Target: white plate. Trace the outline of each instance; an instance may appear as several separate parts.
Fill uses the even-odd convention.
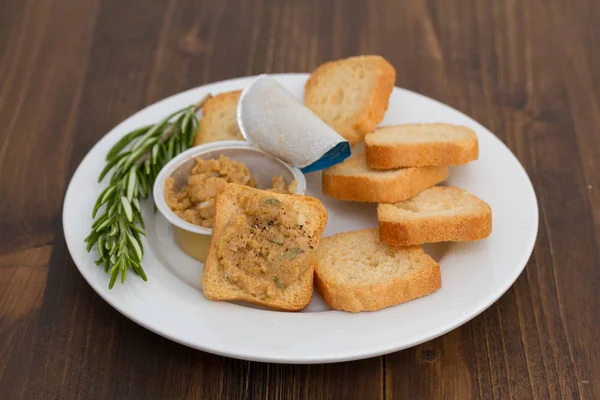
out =
[[[508,148],[487,129],[463,114],[443,104],[410,91],[394,88],[383,124],[418,122],[445,122],[469,126],[477,132],[480,148],[480,159],[465,166],[451,168],[448,184],[466,189],[489,203],[493,211],[493,234],[482,242],[433,245],[425,249],[441,263],[443,288],[429,296],[376,312],[353,314],[329,310],[316,292],[311,305],[302,314],[269,311],[226,302],[215,302],[205,299],[199,288],[202,266],[181,252],[174,243],[167,220],[153,212],[150,200],[146,202],[144,212],[149,237],[144,244],[146,251],[143,262],[149,281],[145,282],[130,273],[125,284],[117,283],[113,290],[108,290],[108,276],[94,264],[95,252],[87,253],[83,242],[92,223],[91,210],[103,187],[96,182],[108,149],[125,133],[135,128],[158,120],[172,111],[194,103],[206,94],[241,89],[251,81],[251,77],[211,84],[181,93],[161,101],[135,114],[117,126],[97,143],[80,164],[67,190],[63,212],[64,233],[69,250],[81,274],[99,295],[121,313],[146,328],[182,344],[209,352],[249,360],[289,363],[319,363],[360,359],[404,349],[437,337],[465,323],[486,309],[510,287],[522,271],[533,249],[538,227],[538,209],[534,191],[526,172]],[[324,235],[376,226],[375,205],[340,202],[324,197],[320,189],[320,172],[307,174],[308,194],[320,198],[329,212],[329,222]],[[286,88],[301,99],[307,74],[273,75]]]

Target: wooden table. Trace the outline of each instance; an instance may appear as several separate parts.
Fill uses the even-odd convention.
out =
[[[317,1],[77,0],[4,0],[0,1],[0,349],[0,399],[58,398],[139,399],[288,398],[413,398],[532,398],[543,399],[600,398],[600,2],[596,0],[426,0]],[[308,72],[324,61],[369,52],[383,55],[397,68],[397,85],[430,96],[465,112],[495,132],[515,153],[532,178],[540,205],[539,237],[530,262],[513,287],[495,304],[472,321],[438,339],[398,353],[357,362],[312,366],[272,365],[228,359],[183,347],[144,329],[119,314],[96,295],[78,273],[68,253],[62,231],[61,208],[66,185],[81,159],[103,134],[132,113],[166,96],[206,83],[263,72]]]

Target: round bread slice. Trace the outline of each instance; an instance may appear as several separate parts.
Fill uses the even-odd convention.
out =
[[[453,187],[434,187],[426,190],[411,199],[393,204],[379,204],[377,209],[380,240],[393,246],[404,246],[427,243],[434,243],[448,241],[472,241],[484,239],[490,235],[492,230],[492,212],[490,206],[482,200],[462,189]]]
[[[335,309],[352,312],[373,311],[396,305],[430,294],[441,287],[441,274],[439,264],[424,252],[420,246],[402,247],[392,247],[379,241],[377,229],[366,229],[358,231],[347,232],[323,238],[316,255],[315,281],[317,288],[329,306]]]
[[[394,86],[396,75],[394,67],[382,57],[372,55],[352,57],[323,64],[313,72],[305,85],[305,105],[319,117],[353,145],[362,141],[366,133],[372,132],[375,127],[383,118],[388,107],[388,101]]]

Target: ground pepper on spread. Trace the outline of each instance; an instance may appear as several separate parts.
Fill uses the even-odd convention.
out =
[[[311,265],[309,258],[318,243],[307,228],[310,222],[302,211],[289,204],[275,198],[247,197],[240,200],[239,209],[244,211],[236,214],[224,228],[216,247],[218,260],[227,280],[253,296],[259,298],[274,298],[280,296],[282,292],[300,278]]]
[[[165,201],[175,214],[190,223],[204,227],[212,228],[215,215],[215,199],[219,190],[227,183],[234,183],[257,188],[257,182],[252,176],[245,164],[220,155],[218,159],[205,160],[200,158],[196,158],[196,163],[188,179],[188,184],[180,191],[174,191],[174,179],[170,176],[165,183]],[[295,193],[297,189],[297,183],[294,179],[288,186],[280,175],[272,178],[272,188],[266,190],[279,193]]]

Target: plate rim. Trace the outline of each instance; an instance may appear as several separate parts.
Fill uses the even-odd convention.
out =
[[[96,148],[100,146],[113,132],[128,121],[135,118],[146,109],[170,102],[176,97],[198,90],[210,90],[209,86],[227,84],[234,84],[238,81],[255,78],[260,75],[252,75],[213,82],[185,90],[171,95],[146,106],[119,122],[98,140],[88,151],[79,163],[71,177],[63,199],[62,216],[63,233],[70,257],[84,279],[93,290],[98,295],[113,308],[130,320],[148,330],[165,338],[189,347],[210,353],[242,360],[288,364],[302,364],[333,363],[357,360],[383,355],[413,347],[441,336],[473,319],[490,307],[512,287],[514,283],[522,273],[533,252],[539,231],[539,206],[536,192],[531,180],[524,167],[509,147],[486,127],[461,111],[454,108],[435,99],[410,90],[394,86],[394,89],[414,95],[448,109],[488,132],[496,143],[504,148],[516,164],[519,174],[523,177],[527,187],[532,193],[528,196],[534,211],[533,231],[526,246],[527,251],[523,255],[514,273],[506,280],[511,284],[489,296],[459,320],[449,323],[432,333],[413,341],[409,345],[401,344],[380,346],[374,345],[343,355],[330,355],[322,356],[311,354],[305,355],[300,358],[291,358],[287,356],[264,356],[248,351],[231,350],[206,346],[183,339],[175,335],[168,334],[163,330],[147,324],[121,305],[108,298],[104,290],[97,289],[91,279],[84,272],[73,256],[72,246],[76,240],[68,240],[67,228],[67,200],[72,194],[75,178]],[[296,79],[300,78],[306,80],[310,74],[306,73],[285,73],[281,74],[269,74],[273,77],[284,79],[289,78]]]

